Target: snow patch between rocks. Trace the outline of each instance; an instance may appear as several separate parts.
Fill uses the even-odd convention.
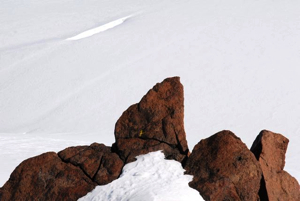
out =
[[[77,40],[86,38],[107,30],[115,27],[121,24],[127,20],[129,18],[133,16],[134,15],[131,15],[124,17],[113,21],[106,24],[100,26],[83,32],[77,35],[66,39],[67,40]]]
[[[184,170],[179,162],[172,160],[166,160],[164,155],[161,151],[157,151],[144,155],[138,156],[136,161],[128,164],[124,166],[123,171],[120,178],[104,186],[98,186],[91,192],[78,200],[81,201],[96,201],[100,200],[115,201],[123,201],[127,200],[134,201],[184,201],[182,200],[196,201],[203,200],[199,193],[195,190],[189,187],[188,183],[194,178],[190,175],[184,175]]]

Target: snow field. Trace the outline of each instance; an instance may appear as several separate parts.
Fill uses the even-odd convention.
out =
[[[142,96],[156,83],[170,76],[180,76],[185,89],[185,128],[190,149],[202,139],[224,129],[232,130],[249,148],[262,128],[281,133],[290,139],[286,160],[286,170],[300,180],[299,162],[300,148],[298,144],[300,140],[300,92],[299,87],[300,68],[300,2],[292,0],[282,1],[273,0],[251,1],[230,0],[226,1],[212,0],[193,0],[189,1],[169,0],[138,1],[130,0],[88,0],[84,1],[54,0],[17,0],[13,1],[5,0],[1,3],[0,12],[0,134],[2,140],[0,148],[0,159],[7,162],[0,169],[0,185],[4,184],[10,174],[19,163],[29,157],[48,151],[59,151],[66,147],[100,142],[110,146],[114,141],[113,130],[116,121],[128,106],[139,101]],[[120,25],[80,40],[64,41],[68,38],[129,15],[134,15]]]

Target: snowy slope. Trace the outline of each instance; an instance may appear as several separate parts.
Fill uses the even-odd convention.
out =
[[[172,160],[165,160],[163,152],[157,151],[144,155],[138,156],[137,161],[127,164],[123,169],[123,171],[119,179],[114,181],[109,184],[102,186],[98,186],[90,193],[78,200],[81,201],[94,201],[98,200],[115,201],[125,201],[129,200],[134,201],[183,201],[187,200],[192,201],[199,201],[203,200],[198,191],[193,189],[188,186],[188,182],[192,181],[192,176],[188,175],[184,175],[184,170],[179,162]]]
[[[139,101],[142,96],[156,83],[167,77],[179,75],[185,88],[185,126],[190,150],[200,140],[224,129],[231,129],[250,147],[260,130],[267,129],[284,134],[290,139],[285,169],[300,181],[300,172],[298,166],[300,151],[300,92],[299,87],[300,67],[300,2],[292,0],[283,1],[271,0],[255,1],[221,0],[154,0],[148,1],[118,0],[46,0],[42,1],[32,0],[2,0],[0,10],[0,158],[6,164],[0,168],[0,186],[6,181],[15,167],[24,159],[47,151],[58,151],[70,145],[89,144],[95,141],[110,145],[114,140],[113,131],[116,120],[128,106]],[[81,33],[91,33],[77,40],[67,40]],[[104,25],[110,28],[102,31]]]

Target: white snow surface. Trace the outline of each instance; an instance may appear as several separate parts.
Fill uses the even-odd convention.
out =
[[[199,201],[203,200],[198,191],[193,189],[188,186],[188,182],[192,181],[192,175],[184,175],[184,170],[179,162],[172,160],[165,160],[164,155],[161,151],[157,151],[144,155],[138,156],[136,161],[128,164],[124,166],[123,171],[120,178],[104,186],[98,186],[91,192],[78,200],[81,201],[96,201],[100,200],[111,201],[128,201],[126,200],[135,201],[184,201],[188,200],[191,201]]]
[[[10,174],[19,163],[27,158],[48,151],[59,151],[66,147],[100,142],[110,145],[114,142],[114,124],[123,112],[132,104],[138,102],[145,93],[156,83],[167,77],[180,76],[185,92],[185,128],[190,149],[202,139],[224,129],[232,130],[249,148],[262,128],[284,134],[290,141],[287,153],[285,169],[300,181],[299,157],[300,153],[300,73],[300,1],[290,0],[283,1],[275,0],[188,0],[155,0],[147,1],[125,0],[42,0],[2,0],[0,10],[0,158],[0,187],[8,179]],[[124,21],[116,21],[118,25],[105,30],[80,40],[65,40],[80,34],[123,18],[125,16],[132,16]]]

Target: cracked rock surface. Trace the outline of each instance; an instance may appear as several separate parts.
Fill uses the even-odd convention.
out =
[[[70,147],[58,153],[59,157],[64,161],[72,164],[81,168],[86,175],[92,180],[96,182],[99,185],[104,185],[118,178],[120,174],[124,164],[117,154],[111,152],[111,147],[108,147],[103,144],[94,143],[89,146],[84,146]]]
[[[50,152],[25,160],[14,170],[10,177],[10,178],[0,190],[0,200],[76,200],[94,189],[95,185],[101,185],[106,184],[119,177],[123,166],[123,162],[116,153],[111,153],[110,148],[102,144],[95,143],[90,146],[86,146],[70,147],[58,153]]]
[[[174,159],[180,162],[184,162],[189,152],[187,144],[183,121],[184,113],[184,108],[183,87],[180,81],[179,77],[166,78],[162,83],[157,84],[142,98],[140,102],[129,107],[121,116],[117,122],[115,128],[115,136],[116,142],[114,146],[123,161],[126,163],[134,161],[136,156],[147,153],[152,151],[163,150],[164,153],[167,159]]]

